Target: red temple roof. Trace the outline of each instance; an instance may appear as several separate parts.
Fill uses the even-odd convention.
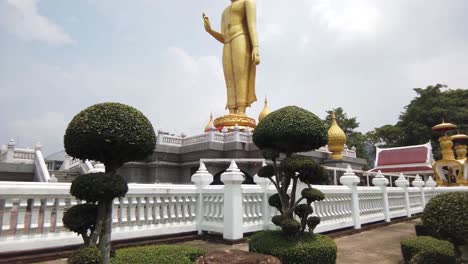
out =
[[[422,145],[409,146],[393,148],[387,148],[385,149],[377,147],[376,152],[375,168],[369,171],[374,172],[381,171],[385,173],[403,173],[401,172],[410,173],[432,173],[432,164],[433,160],[432,155],[432,148],[430,142]]]

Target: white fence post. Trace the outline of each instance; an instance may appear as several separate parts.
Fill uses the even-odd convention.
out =
[[[408,190],[409,182],[404,176],[402,172],[399,177],[395,182],[395,184],[397,187],[401,187],[403,189],[405,197],[405,209],[407,212],[407,217],[411,217],[411,212],[409,196]]]
[[[270,225],[270,215],[271,217],[270,211],[270,207],[268,203],[268,195],[267,191],[269,186],[271,182],[268,178],[262,178],[255,174],[254,178],[254,182],[261,187],[263,195],[262,208],[262,216],[263,228],[264,230],[268,230]],[[265,162],[263,162],[263,166],[267,166]]]
[[[356,229],[360,229],[361,227],[360,211],[359,204],[359,199],[357,189],[357,185],[358,185],[360,181],[359,177],[354,174],[350,166],[348,164],[348,166],[345,173],[344,174],[340,179],[340,184],[345,185],[350,189],[351,193],[351,202],[352,216],[355,230]]]
[[[230,166],[221,176],[221,181],[225,184],[224,189],[224,227],[223,238],[229,240],[237,240],[243,238],[243,210],[242,187],[242,183],[245,178],[243,173],[238,169],[237,165],[234,160],[232,160]]]
[[[421,198],[422,208],[424,208],[426,204],[425,194],[424,189],[425,182],[423,181],[419,175],[416,175],[416,178],[413,180],[412,185],[415,187],[419,188],[419,189],[421,193]]]
[[[13,161],[14,157],[15,146],[15,142],[12,138],[7,145],[6,162],[10,162]]]
[[[385,178],[380,170],[379,170],[377,174],[372,181],[373,185],[378,187],[382,190],[383,200],[384,217],[386,222],[390,222],[391,221],[390,216],[389,205],[388,194],[387,185],[389,184],[389,180]]]
[[[200,166],[197,172],[193,175],[192,174],[191,180],[196,186],[198,196],[197,199],[196,220],[198,233],[200,235],[202,234],[203,212],[203,189],[207,186],[213,182],[213,175],[208,172],[204,163],[200,161]]]

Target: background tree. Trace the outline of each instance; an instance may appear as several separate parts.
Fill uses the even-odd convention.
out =
[[[468,90],[464,89],[448,89],[446,85],[437,84],[429,86],[424,89],[420,88],[415,88],[416,95],[406,107],[399,117],[399,121],[394,125],[386,125],[375,130],[367,134],[369,141],[376,143],[384,147],[404,146],[422,144],[426,143],[431,140],[435,158],[440,158],[440,150],[436,135],[432,135],[431,128],[444,120],[458,125],[461,132],[468,133]]]
[[[116,174],[117,169],[127,162],[137,160],[142,160],[154,152],[156,140],[155,132],[152,125],[142,113],[134,108],[120,103],[101,103],[87,108],[75,116],[68,126],[64,139],[65,151],[72,157],[84,160],[88,159],[104,163],[106,170],[105,174],[94,177],[87,175],[79,176],[72,184],[71,192],[78,198],[90,202],[97,203],[97,213],[96,222],[90,240],[92,244],[98,235],[99,247],[101,252],[104,264],[108,264],[110,260],[110,249],[112,222],[112,211],[113,199],[124,195],[128,189],[126,182]]]

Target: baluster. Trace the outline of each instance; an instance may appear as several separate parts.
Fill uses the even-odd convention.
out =
[[[19,198],[17,201],[17,206],[16,225],[16,232],[15,230],[16,235],[20,235],[23,234],[26,228],[25,225],[25,221],[27,205],[27,198]]]
[[[182,196],[180,197],[181,211],[181,217],[183,220],[183,222],[188,222],[190,221],[190,217],[188,209],[189,205],[189,200],[188,196]]]
[[[224,197],[223,195],[219,195],[219,220],[222,224],[223,223],[224,217]]]
[[[43,229],[42,233],[45,234],[46,234],[50,231],[52,227],[51,218],[52,213],[54,204],[55,204],[55,199],[53,198],[48,197],[44,199],[42,204],[43,208]]]
[[[161,197],[159,196],[155,197],[156,200],[155,205],[155,214],[156,224],[161,224],[163,220],[162,211],[163,210],[162,207],[163,206],[162,204],[163,202]]]
[[[136,201],[136,224],[139,226],[143,225],[145,221],[145,217],[143,216],[145,215],[144,210],[145,210],[144,205],[141,201],[142,198],[140,197],[136,197],[134,198]]]
[[[161,219],[163,224],[167,224],[169,218],[168,205],[169,200],[166,195],[165,197],[161,197],[162,207],[162,215]]]
[[[31,203],[31,222],[30,227],[29,234],[33,234],[37,232],[38,232],[39,226],[39,215],[41,207],[41,203],[40,198],[36,197],[35,199],[34,197]]]
[[[65,202],[65,198],[57,198],[56,200],[55,209],[56,213],[55,230],[53,230],[57,233],[61,231],[62,231],[63,224],[62,220],[65,207],[66,203]]]
[[[214,203],[214,199],[215,199],[213,195],[211,195],[206,198],[208,198],[207,203],[207,207],[208,207],[206,212],[206,216],[208,221],[214,221],[213,216]]]
[[[196,214],[197,210],[196,212],[197,201],[198,197],[196,196],[190,196],[191,203],[190,204],[190,221],[195,221],[196,217]]]
[[[126,226],[130,225],[128,223],[128,198],[126,197],[122,197],[121,199],[120,197],[121,215],[121,226]]]
[[[112,214],[112,226],[115,227],[119,226],[119,215],[121,214],[120,207],[120,200],[118,199],[114,199],[112,203],[113,207]]]
[[[129,225],[132,226],[136,224],[136,198],[131,196],[128,197],[129,211]]]
[[[151,197],[145,197],[146,203],[146,212],[145,212],[147,219],[146,217],[147,224],[151,225],[155,223],[155,207],[154,209],[155,204],[154,197],[149,196]]]
[[[8,235],[13,229],[10,225],[10,220],[13,208],[14,208],[13,200],[11,198],[7,198],[4,200],[4,204],[2,209],[3,213],[1,229],[0,230],[0,234],[3,235]]]

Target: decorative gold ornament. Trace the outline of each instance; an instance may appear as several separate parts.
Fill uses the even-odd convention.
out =
[[[261,122],[270,112],[270,110],[268,106],[267,98],[265,96],[264,107],[260,114],[258,118],[258,121]]]
[[[214,122],[214,126],[215,126],[217,130],[221,130],[225,127],[226,128],[230,131],[234,130],[234,129],[236,125],[238,126],[240,130],[244,131],[248,128],[253,129],[256,127],[256,120],[245,115],[237,114],[230,114],[215,119]]]
[[[461,141],[464,139],[463,135],[448,136],[446,132],[454,130],[458,127],[451,123],[446,123],[443,121],[442,123],[433,127],[432,131],[443,134],[439,138],[440,148],[441,146],[442,159],[434,162],[433,167],[436,183],[437,181],[438,186],[464,186],[468,185],[468,180],[466,176],[464,165],[466,158],[466,148],[456,146],[458,156],[465,156],[465,160],[461,161],[455,159],[455,154],[453,150],[454,142]]]
[[[208,123],[205,127],[204,132],[206,132],[210,131],[210,130],[213,126],[214,125],[213,120],[213,115],[211,112],[210,117],[210,119]]]
[[[336,121],[336,116],[335,112],[333,112],[332,117],[332,124],[329,130],[328,131],[328,148],[331,153],[332,151],[332,160],[341,160],[343,157],[342,151],[344,150],[344,146],[346,142],[346,135],[343,130],[339,127]]]
[[[231,5],[226,8],[222,15],[221,28],[221,32],[217,32],[211,28],[211,24],[208,17],[204,14],[203,15],[205,30],[213,37],[224,45],[223,54],[223,67],[227,91],[227,98],[226,109],[229,109],[230,115],[246,113],[246,107],[250,107],[252,103],[256,101],[255,89],[256,67],[260,62],[256,25],[256,9],[255,0],[237,0],[231,2]]]

